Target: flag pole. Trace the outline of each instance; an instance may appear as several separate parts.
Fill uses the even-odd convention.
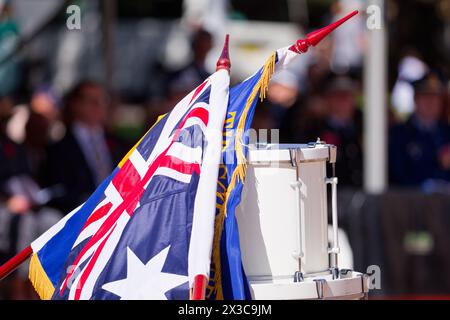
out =
[[[31,256],[33,252],[31,246],[29,246],[17,254],[12,258],[2,265],[0,267],[0,281],[7,277],[7,276],[15,270]]]
[[[191,300],[205,300],[206,290],[208,280],[206,276],[201,274],[197,274],[194,278],[193,286],[191,290]],[[226,34],[225,39],[224,45],[220,56],[217,62],[216,67],[216,71],[223,69],[230,73],[231,65],[229,54],[229,34]]]
[[[301,39],[297,40],[295,44],[294,44],[288,49],[300,54],[307,52],[310,46],[315,46],[325,37],[345,22],[357,14],[358,14],[358,10],[354,10],[354,11],[348,14],[344,17],[337,21],[327,26],[312,32],[307,35],[305,39]]]
[[[222,52],[217,62],[216,67],[216,71],[221,70],[219,69],[224,69],[228,71],[228,73],[230,73],[231,65],[229,54],[229,34],[226,34],[225,39],[224,45],[222,51]]]

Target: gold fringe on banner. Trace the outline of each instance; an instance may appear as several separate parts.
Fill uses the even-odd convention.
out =
[[[53,295],[54,291],[53,285],[48,277],[39,260],[36,252],[31,258],[29,269],[29,278],[34,288],[42,300],[50,300]]]
[[[239,120],[235,137],[235,150],[237,158],[237,163],[236,170],[233,174],[232,181],[238,177],[240,181],[244,182],[246,167],[246,161],[244,153],[244,149],[243,136],[245,132],[245,123],[246,123],[249,110],[259,92],[259,97],[262,102],[266,98],[266,94],[268,90],[269,82],[275,70],[276,52],[274,52],[269,58],[264,65],[260,80],[258,82],[254,87],[247,101],[243,112]],[[231,182],[227,191],[227,197],[230,190]],[[236,171],[238,176],[235,178]]]
[[[264,65],[260,79],[254,87],[246,102],[243,112],[239,120],[235,136],[235,149],[237,160],[237,166],[233,172],[231,180],[224,194],[224,198],[225,200],[216,217],[213,245],[213,251],[212,256],[214,276],[213,279],[214,287],[209,287],[211,290],[210,295],[214,292],[217,300],[223,300],[223,294],[221,278],[220,249],[220,241],[222,233],[224,221],[227,214],[227,203],[232,190],[235,188],[237,182],[240,181],[244,182],[246,170],[246,159],[244,153],[244,149],[243,136],[245,132],[245,126],[250,108],[258,94],[261,101],[265,99],[269,84],[269,82],[275,70],[276,56],[276,51],[269,58]]]

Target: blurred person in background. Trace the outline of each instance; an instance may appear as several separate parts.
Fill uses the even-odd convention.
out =
[[[312,52],[302,54],[301,58],[294,59],[290,64],[288,68],[280,69],[275,72],[271,80],[268,91],[268,100],[272,106],[269,110],[274,122],[275,127],[279,128],[285,124],[285,118],[289,113],[289,109],[295,105],[298,99],[306,95],[308,88],[308,82],[307,78],[308,68],[312,56]]]
[[[290,108],[294,105],[298,98],[300,93],[298,84],[295,78],[291,79],[290,80],[289,75],[285,74],[279,76],[271,81],[268,91],[268,99],[271,104],[270,113],[274,121],[277,128],[280,128],[282,125],[289,108]]]
[[[62,217],[59,212],[45,206],[52,194],[51,190],[42,189],[35,179],[28,160],[27,148],[21,144],[17,144],[6,135],[6,124],[11,113],[6,112],[12,110],[12,104],[9,98],[2,98],[0,102],[1,109],[0,124],[0,242],[0,253],[2,262],[11,257],[31,243],[37,237],[53,225]],[[28,281],[28,263],[24,263],[11,280],[10,298],[17,299],[27,299],[36,297]],[[33,132],[33,139],[42,138],[46,144],[46,125]]]
[[[408,118],[413,113],[415,104],[414,101],[414,89],[412,85],[413,82],[422,79],[427,73],[429,68],[423,60],[419,53],[413,49],[408,49],[398,64],[398,74],[391,96],[391,102],[397,116],[404,120]]]
[[[58,142],[50,146],[48,150],[48,159],[46,163],[44,175],[46,179],[45,184],[49,186],[60,186],[63,195],[51,202],[52,206],[66,213],[83,203],[95,189],[112,171],[127,151],[119,140],[108,132],[105,127],[109,115],[110,99],[103,86],[97,82],[89,81],[82,81],[73,88],[66,96],[64,110],[64,120],[66,124],[66,132],[64,137]]]
[[[288,112],[285,123],[282,125],[281,136],[283,140],[294,143],[315,141],[317,138],[317,128],[321,127],[325,119],[328,112],[324,97],[324,90],[331,76],[330,66],[329,62],[330,46],[331,42],[324,38],[324,47],[320,46],[320,49],[315,50],[307,70],[307,74],[305,80],[304,91],[295,104]]]
[[[62,139],[65,129],[60,117],[60,98],[56,92],[47,86],[43,86],[35,91],[31,99],[28,119],[25,125],[24,132],[24,145],[26,150],[29,167],[34,178],[42,184],[45,180],[43,176],[43,167],[47,160],[47,149],[50,144]]]
[[[61,121],[60,116],[60,96],[49,85],[43,85],[34,91],[28,104],[15,105],[8,121],[6,131],[8,136],[15,142],[19,144],[25,142],[27,134],[26,126],[33,126],[32,122],[36,120],[39,121],[46,121],[48,126],[45,131],[45,139],[53,142],[61,139],[64,134],[64,126]]]
[[[49,120],[41,114],[35,113],[31,113],[25,126],[25,138],[23,144],[26,155],[27,163],[30,173],[35,180],[41,183],[45,180],[42,174],[43,174],[42,169],[47,159],[47,149],[51,140],[50,139],[50,132],[51,124]]]
[[[319,131],[317,137],[326,142],[337,146],[338,150],[336,165],[336,174],[339,178],[339,184],[344,186],[357,187],[362,187],[362,112],[358,109],[357,104],[358,85],[352,78],[345,76],[337,76],[332,79],[326,88],[324,97],[327,113],[323,126]]]
[[[317,137],[317,130],[325,120],[328,109],[325,102],[324,95],[324,89],[333,75],[331,69],[334,47],[335,43],[332,37],[327,37],[321,42],[320,46],[314,47],[314,49],[304,54],[297,60],[301,60],[306,57],[308,62],[306,73],[302,78],[304,80],[301,89],[303,91],[296,104],[292,109],[295,109],[292,115],[293,121],[287,118],[287,123],[284,127],[288,126],[292,143],[316,141]]]
[[[250,144],[257,144],[255,143],[264,144],[279,143],[279,136],[276,130],[278,131],[277,122],[273,116],[272,110],[273,106],[266,100],[259,104],[255,110],[252,122],[251,129],[249,132]]]
[[[213,43],[212,35],[207,31],[200,28],[193,35],[191,42],[193,57],[191,61],[185,66],[176,71],[170,72],[166,70],[158,70],[162,73],[165,73],[164,87],[161,99],[154,99],[149,102],[147,108],[147,129],[150,128],[159,116],[168,112],[181,100],[190,92],[203,82],[210,75],[205,66],[207,54],[212,48]]]
[[[10,99],[3,96],[0,100],[0,179],[0,263],[4,263],[20,249],[19,244],[21,241],[19,234],[22,234],[23,226],[23,222],[22,215],[26,216],[31,208],[31,202],[26,196],[12,192],[9,182],[16,176],[27,175],[28,171],[24,149],[9,138],[6,133],[6,125],[12,109],[12,103]],[[24,281],[19,277],[16,276],[11,279],[12,289],[8,294],[12,298],[26,298],[24,290]]]
[[[358,85],[354,80],[346,76],[330,75],[324,86],[324,93],[321,95],[316,95],[314,99],[308,99],[303,113],[297,118],[298,126],[295,136],[297,141],[306,142],[310,142],[315,141],[319,138],[327,143],[336,145],[338,149],[336,167],[336,174],[339,178],[339,184],[344,186],[353,187],[360,187],[362,184],[362,114],[358,108],[356,101],[358,90]]]
[[[31,99],[30,106],[31,113],[33,113],[41,116],[47,120],[49,126],[48,137],[52,143],[60,140],[64,134],[64,125],[61,120],[61,98],[59,94],[52,87],[48,85],[41,85],[33,94]]]
[[[60,99],[58,94],[48,85],[43,85],[33,92],[30,102],[27,104],[16,105],[12,109],[6,125],[6,133],[9,138],[16,143],[22,145],[25,151],[27,161],[31,176],[39,183],[42,184],[44,180],[42,174],[42,170],[47,158],[47,148],[49,144],[60,140],[64,134],[65,129],[60,117]]]
[[[191,42],[193,57],[191,61],[187,65],[176,71],[168,75],[166,93],[170,100],[178,102],[188,93],[204,81],[211,73],[206,69],[205,64],[207,55],[213,46],[213,42],[212,35],[207,31],[200,28],[194,34]],[[170,106],[173,107],[174,103]]]
[[[389,143],[390,177],[393,184],[401,186],[418,187],[426,187],[431,182],[450,182],[450,129],[448,122],[442,121],[444,90],[444,85],[436,73],[430,72],[423,78],[413,83],[415,107],[414,112],[405,123],[393,127],[390,132]]]

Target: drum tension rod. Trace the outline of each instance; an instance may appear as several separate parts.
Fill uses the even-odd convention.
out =
[[[337,188],[338,178],[334,176],[335,170],[333,162],[333,177],[329,178],[326,178],[325,183],[331,185],[332,209],[332,227],[333,233],[332,242],[332,246],[329,251],[330,255],[330,270],[333,276],[333,280],[339,277],[338,261],[338,255],[340,251],[338,239],[338,224],[337,201]]]
[[[298,271],[296,271],[294,275],[294,282],[302,282],[304,281],[304,277],[302,272]]]
[[[296,242],[297,250],[292,253],[293,258],[297,260],[298,264],[298,271],[295,272],[294,277],[294,282],[304,282],[304,277],[302,271],[302,265],[301,261],[304,256],[303,248],[301,227],[302,223],[302,214],[300,202],[301,202],[301,188],[302,184],[300,178],[299,171],[299,166],[298,162],[301,157],[297,154],[298,150],[289,149],[291,161],[292,166],[297,169],[296,177],[295,181],[291,183],[291,187],[296,190],[297,203],[297,207],[296,224],[298,228],[297,231],[297,237]]]

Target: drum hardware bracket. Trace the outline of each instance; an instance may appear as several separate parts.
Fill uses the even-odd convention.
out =
[[[328,252],[331,254],[339,254],[340,252],[340,248],[338,247],[332,247],[334,248],[329,248]]]
[[[298,166],[297,161],[297,153],[295,149],[289,149],[291,163],[292,167],[296,167]]]
[[[353,270],[351,269],[341,269],[340,272],[340,278],[347,278],[352,276]]]
[[[316,283],[316,287],[318,299],[322,300],[323,298],[324,300],[324,285],[326,282],[326,280],[324,279],[314,279],[313,281]]]
[[[266,142],[258,142],[254,144],[256,147],[256,149],[263,149],[267,150],[271,148],[272,144],[270,144]]]
[[[333,170],[334,171],[334,167],[335,163],[336,163],[337,151],[337,147],[333,145],[328,145],[329,155],[329,161],[333,166]],[[332,173],[334,177],[335,176],[334,172]]]
[[[315,148],[317,144],[318,145],[325,145],[326,143],[326,142],[321,140],[319,136],[315,142],[311,142],[307,143],[308,147],[311,148]]]
[[[294,281],[295,283],[299,282],[303,282],[304,280],[304,276],[302,272],[298,271],[296,271],[294,275]]]
[[[297,181],[299,180],[295,181],[291,183],[291,187],[294,189],[296,189],[300,188],[302,184],[301,181]]]
[[[318,137],[315,143],[316,144],[326,144],[326,142],[321,140],[320,137]]]
[[[329,269],[332,276],[332,279],[335,280],[340,278],[340,273],[338,268],[337,267],[333,267]]]
[[[359,274],[359,275],[361,279],[362,292],[366,294],[369,292],[368,284],[368,280],[369,278],[367,274]]]

